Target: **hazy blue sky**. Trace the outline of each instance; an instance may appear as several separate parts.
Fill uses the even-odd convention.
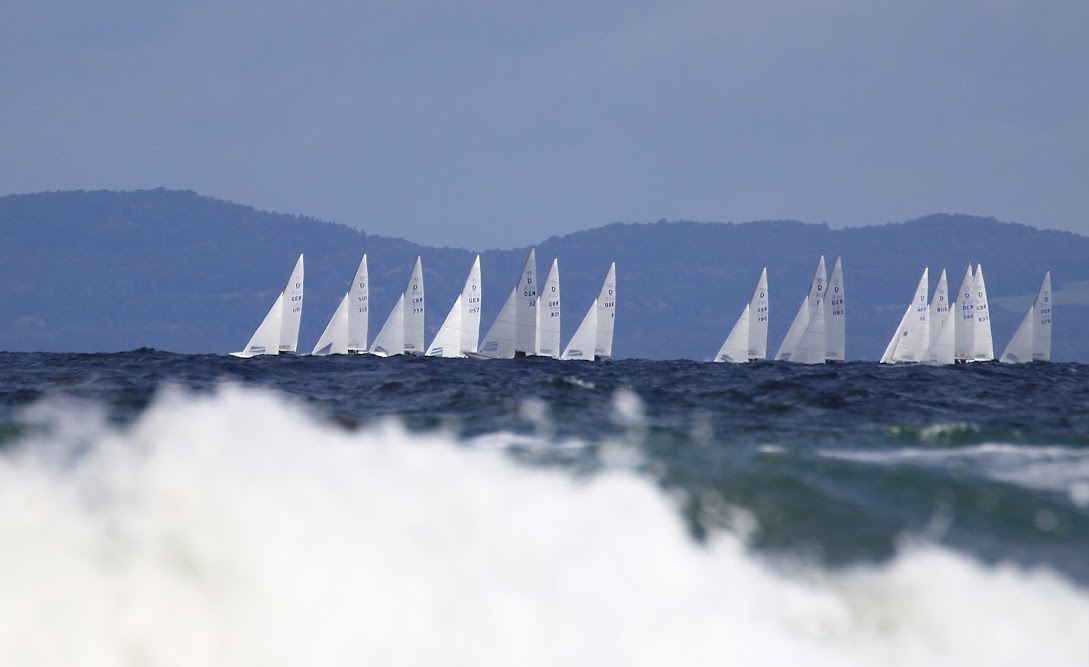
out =
[[[480,248],[518,245],[610,222],[666,218],[716,221],[791,218],[842,226],[898,221],[933,212],[964,212],[1089,234],[1089,3],[1084,0],[757,0],[579,1],[463,0],[459,2],[236,0],[160,3],[143,0],[17,2],[0,11],[0,193],[69,189],[185,188],[269,210],[302,213],[420,242]]]

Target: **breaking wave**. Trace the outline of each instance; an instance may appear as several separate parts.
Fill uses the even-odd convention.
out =
[[[22,434],[0,457],[0,665],[24,665],[461,665],[909,665],[1082,664],[1089,653],[1089,594],[1049,570],[985,564],[935,544],[907,547],[887,564],[836,569],[775,564],[747,549],[742,535],[722,531],[701,545],[689,538],[672,500],[655,485],[623,468],[580,479],[554,468],[518,464],[495,446],[474,446],[444,432],[409,433],[393,420],[351,431],[318,419],[281,394],[227,386],[207,395],[166,391],[131,425],[116,428],[97,407],[41,403],[21,414]],[[619,395],[617,419],[639,420],[631,395]],[[496,446],[507,436],[494,432],[481,440]]]

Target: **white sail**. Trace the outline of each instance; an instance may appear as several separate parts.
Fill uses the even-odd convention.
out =
[[[986,361],[994,359],[993,343],[989,315],[988,301],[981,263],[977,265],[974,279],[975,291],[973,304],[974,308],[975,320],[973,334],[973,360],[978,361]]]
[[[969,265],[957,295],[954,305],[954,310],[956,314],[954,355],[957,362],[964,362],[973,360],[974,328],[975,323],[974,306],[974,278],[971,265]]]
[[[788,361],[792,360],[797,345],[805,331],[810,319],[809,312],[809,298],[807,294],[803,299],[798,311],[775,357],[775,360]]]
[[[349,324],[348,312],[350,295],[346,293],[342,298],[336,310],[311,353],[315,356],[322,356],[334,354],[348,354]]]
[[[845,291],[841,258],[837,257],[828,283],[825,297],[826,331],[826,360],[832,362],[841,362],[845,360]]]
[[[1050,360],[1051,335],[1051,289],[1050,272],[1046,272],[1040,288],[1033,302],[1010,342],[1000,357],[1002,363],[1026,363],[1032,361],[1043,361]]]
[[[929,330],[927,326],[928,306],[928,269],[924,269],[911,303],[907,307],[899,325],[881,359],[881,363],[915,362],[923,360],[929,346]]]
[[[404,329],[405,296],[402,292],[386,321],[373,342],[370,351],[373,355],[385,357],[404,354],[405,350],[404,345],[405,338]]]
[[[538,295],[537,306],[537,346],[535,353],[539,356],[558,358],[561,352],[560,343],[560,291],[558,259],[554,259],[546,279]]]
[[[1000,357],[1000,363],[1025,363],[1033,361],[1033,333],[1035,317],[1035,307],[1033,304],[1028,310],[1010,342]]]
[[[822,303],[814,310],[804,332],[800,339],[790,360],[796,363],[809,364],[821,364],[826,362],[826,323],[825,310]]]
[[[284,302],[278,350],[283,353],[292,353],[296,352],[301,321],[303,302],[304,263],[302,254],[300,254],[284,292]]]
[[[809,291],[809,308],[810,318],[812,319],[818,309],[823,309],[825,293],[825,288],[827,281],[827,274],[824,255],[820,256],[817,268],[811,281],[811,285]]]
[[[749,361],[750,312],[751,308],[750,304],[746,304],[741,314],[717,354],[714,360],[716,362],[743,363]]]
[[[910,320],[913,309],[910,305],[905,311],[899,323],[896,331],[887,346],[879,362],[884,364],[893,363],[896,361],[895,357],[899,342],[900,337],[904,334]]]
[[[349,289],[345,294],[314,348],[311,354],[318,356],[333,354],[347,354],[351,352],[365,351],[367,331],[367,272],[366,255],[364,255]]]
[[[596,298],[588,310],[579,327],[563,352],[560,358],[564,360],[594,360],[596,351],[595,347],[599,329],[599,302]]]
[[[953,364],[955,359],[954,352],[956,317],[950,306],[946,271],[943,269],[931,300],[928,316],[930,335],[926,361],[935,364]]]
[[[359,265],[351,286],[348,292],[348,341],[347,348],[349,352],[365,352],[367,348],[367,343],[369,323],[369,284],[367,255],[364,254]]]
[[[422,262],[421,258],[417,256],[409,281],[406,286],[404,294],[404,335],[403,350],[405,354],[420,354],[424,352],[424,318],[425,314],[424,285]]]
[[[478,348],[482,290],[481,285],[481,275],[480,258],[477,254],[462,290],[461,299],[461,316],[459,348],[462,355],[469,352],[476,353]]]
[[[535,248],[531,248],[518,288],[518,295],[515,313],[515,354],[535,354],[537,346],[537,333],[536,310],[538,299]]]
[[[776,360],[793,361],[801,363],[823,363],[826,358],[826,342],[824,301],[827,278],[825,259],[823,255],[819,259],[817,268],[812,279],[808,294],[785,339],[776,356]],[[820,361],[815,361],[816,355],[815,350],[818,345],[820,349]],[[803,352],[798,347],[804,343],[807,349]],[[818,311],[820,311],[819,321],[814,321]]]
[[[598,358],[612,356],[612,350],[615,320],[616,300],[616,266],[614,261],[610,266],[596,301],[597,312],[596,319],[596,340],[594,352],[594,356]]]
[[[750,315],[749,320],[748,343],[747,356],[750,361],[766,359],[767,353],[767,340],[769,309],[769,296],[766,266],[762,271],[749,304]]]
[[[481,342],[478,351],[483,356],[494,358],[512,358],[519,353],[533,353],[536,348],[536,321],[535,314],[536,296],[535,273],[535,249],[531,249],[521,275],[496,319]]]
[[[426,356],[453,357],[460,357],[464,356],[461,351],[461,334],[463,297],[459,294],[436,336],[426,351]]]
[[[280,341],[284,299],[284,293],[281,292],[242,352],[231,352],[232,357],[248,358],[260,355],[277,355]]]
[[[1034,305],[1035,315],[1033,337],[1033,361],[1049,361],[1051,357],[1052,317],[1052,303],[1051,298],[1052,294],[1050,272],[1047,271],[1036,297]]]

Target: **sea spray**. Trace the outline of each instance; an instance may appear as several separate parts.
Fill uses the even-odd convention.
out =
[[[109,427],[99,414],[50,403],[33,409],[36,426],[0,456],[0,665],[418,665],[423,664],[526,665],[586,664],[605,665],[909,665],[1082,664],[1089,653],[1089,594],[1047,570],[985,565],[943,547],[923,545],[901,553],[886,565],[836,569],[771,567],[734,533],[720,532],[698,545],[686,533],[673,504],[655,485],[624,469],[578,479],[561,471],[516,463],[499,451],[466,445],[446,432],[408,433],[394,420],[348,431],[316,418],[289,399],[265,391],[227,387],[208,395],[166,392],[129,427]],[[618,399],[620,418],[641,414],[630,395]]]

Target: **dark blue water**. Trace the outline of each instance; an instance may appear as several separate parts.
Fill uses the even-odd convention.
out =
[[[983,363],[949,367],[898,366],[858,363],[812,367],[770,362],[746,365],[628,360],[592,363],[528,359],[490,362],[425,358],[311,357],[232,358],[139,351],[115,354],[0,354],[0,448],[13,449],[36,427],[25,419],[25,408],[62,397],[103,407],[110,421],[125,429],[137,420],[166,386],[208,394],[224,383],[267,388],[290,396],[336,427],[354,431],[393,415],[414,431],[451,433],[470,448],[484,436],[497,434],[513,457],[534,466],[559,467],[578,477],[591,476],[609,464],[619,447],[634,456],[634,466],[674,495],[691,535],[699,541],[729,527],[740,511],[750,518],[748,544],[771,559],[815,561],[832,567],[889,560],[905,540],[920,539],[944,544],[984,561],[1045,566],[1089,586],[1089,365],[1041,363],[1017,366]]]

